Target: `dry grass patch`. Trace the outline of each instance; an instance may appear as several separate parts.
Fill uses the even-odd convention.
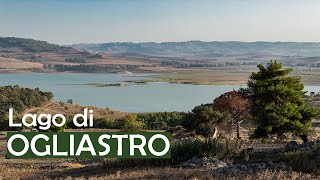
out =
[[[0,57],[0,69],[23,69],[38,68],[42,68],[43,66],[44,65],[40,63],[30,62],[24,61],[13,58],[10,58]]]
[[[113,119],[123,118],[128,113],[112,110],[108,108],[101,108],[90,106],[83,106],[76,104],[69,104],[58,102],[48,102],[39,107],[35,107],[27,109],[20,114],[23,115],[28,113],[32,113],[41,114],[41,113],[58,114],[56,113],[62,114],[67,117],[68,116],[74,116],[75,114],[82,113],[84,108],[88,108],[93,110],[94,119],[98,119],[102,118]]]

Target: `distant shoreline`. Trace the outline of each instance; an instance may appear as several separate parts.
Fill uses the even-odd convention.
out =
[[[205,85],[237,85],[242,86],[247,84],[248,77],[250,76],[250,71],[240,71],[238,72],[230,70],[210,70],[206,69],[204,70],[190,70],[178,72],[157,72],[153,71],[149,72],[134,72],[131,74],[127,74],[123,72],[76,72],[66,71],[62,72],[58,71],[23,71],[21,70],[13,71],[8,70],[4,71],[0,70],[0,74],[30,74],[34,73],[45,74],[104,74],[122,74],[125,76],[143,76],[149,79],[140,79],[136,80],[137,82],[142,81],[146,83],[153,82],[163,82],[179,84]],[[320,79],[316,77],[320,74],[318,71],[312,72],[307,72],[307,70],[302,71],[298,69],[296,70],[294,69],[293,75],[298,75],[302,77],[305,86],[320,86]],[[103,82],[92,82],[95,83],[105,83]]]

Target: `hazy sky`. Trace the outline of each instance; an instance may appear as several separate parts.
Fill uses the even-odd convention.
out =
[[[320,0],[157,0],[64,0],[0,0],[0,36],[10,36],[34,38],[60,44],[114,42],[130,41],[135,42],[157,41],[155,42],[196,40],[211,41],[228,41],[232,40],[243,41],[320,41]]]

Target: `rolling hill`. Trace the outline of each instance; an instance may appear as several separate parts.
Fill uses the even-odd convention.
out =
[[[10,37],[0,37],[0,73],[15,72],[55,72],[57,71],[62,72],[66,71],[75,72],[120,72],[128,70],[137,70],[139,67],[152,66],[152,62],[139,58],[136,59],[128,58],[122,55],[102,55],[79,50],[69,46],[62,46],[38,40]]]
[[[0,48],[16,48],[29,52],[51,52],[58,51],[70,49],[69,47],[59,46],[60,45],[51,44],[45,41],[36,40],[32,39],[28,39],[11,37],[0,37]]]
[[[45,41],[30,39],[19,38],[11,37],[0,37],[0,72],[33,71],[41,71],[45,69],[48,70],[55,70],[54,68],[55,64],[80,64],[78,63],[69,63],[70,60],[77,61],[84,61],[87,59],[93,60],[100,59],[99,55],[92,54],[88,52],[83,52],[78,50],[71,47],[63,46],[58,45],[49,43]]]
[[[156,43],[152,42],[148,43],[115,43],[93,44],[79,44],[68,46],[62,46],[38,40],[10,37],[0,37],[0,72],[34,71],[39,72],[51,72],[58,71],[62,72],[66,71],[71,72],[96,72],[103,73],[128,71],[133,72],[170,72],[177,71],[192,70],[200,68],[205,69],[211,69],[237,67],[254,67],[260,63],[265,63],[272,59],[278,60],[282,62],[287,66],[312,67],[320,67],[320,43],[302,42],[239,42],[235,41],[225,42],[207,42],[197,41]]]

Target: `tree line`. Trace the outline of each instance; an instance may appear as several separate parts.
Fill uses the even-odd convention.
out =
[[[146,113],[130,114],[123,118],[117,119],[118,120],[101,119],[95,120],[95,127],[97,128],[114,129],[121,129],[125,131],[129,129],[139,131],[148,129],[149,130],[166,130],[171,127],[175,127],[181,125],[187,113],[183,112],[157,112],[155,113]]]
[[[117,65],[113,64],[95,65],[89,64],[71,65],[57,64],[53,66],[56,71],[65,72],[63,71],[81,72],[104,72],[113,71],[128,70],[132,70],[130,71],[136,70],[140,67],[144,67],[146,65],[133,65],[127,64]]]

